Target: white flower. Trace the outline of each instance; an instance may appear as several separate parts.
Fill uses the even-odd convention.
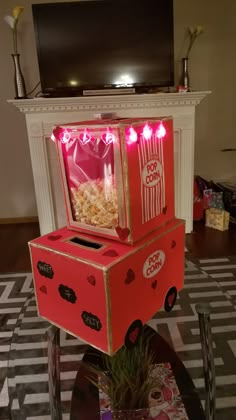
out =
[[[194,32],[194,28],[192,27],[188,27],[188,31],[190,36],[192,36]]]
[[[4,19],[8,25],[9,25],[12,30],[14,29],[15,25],[15,20],[13,16],[5,16]]]

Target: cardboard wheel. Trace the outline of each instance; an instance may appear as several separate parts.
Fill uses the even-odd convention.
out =
[[[126,348],[130,349],[134,347],[138,342],[143,330],[143,325],[141,320],[135,320],[130,326],[127,331],[125,338],[125,343]]]
[[[173,308],[176,302],[177,296],[177,290],[175,286],[172,286],[168,291],[166,295],[164,304],[164,308],[166,312],[170,312]]]

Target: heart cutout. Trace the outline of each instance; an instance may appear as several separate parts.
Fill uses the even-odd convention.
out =
[[[157,280],[154,280],[151,285],[151,287],[155,290],[157,286]]]
[[[126,226],[126,228],[122,228],[119,226],[117,226],[115,230],[116,230],[116,232],[121,240],[123,240],[127,239],[128,235],[129,237],[130,231]]]
[[[97,285],[96,284],[96,280],[95,276],[91,275],[87,277],[88,282],[93,286]]]
[[[169,307],[170,306],[172,306],[175,300],[176,295],[174,291],[173,293],[169,295],[167,300],[168,300]]]
[[[167,206],[165,206],[162,211],[164,215],[165,214],[167,213]]]
[[[175,248],[176,244],[176,241],[174,240],[172,240],[171,247],[172,249]]]
[[[129,338],[130,341],[133,345],[136,341],[139,333],[139,329],[137,326],[131,333],[130,331]]]
[[[47,238],[52,241],[56,241],[60,239],[61,237],[62,239],[62,235],[49,235]]]
[[[116,250],[112,249],[111,249],[109,250],[108,250],[102,254],[103,256],[114,257],[118,256],[119,255]]]
[[[47,287],[44,285],[42,285],[39,290],[43,293],[46,294],[47,294]]]
[[[125,280],[125,284],[129,284],[135,280],[135,274],[133,270],[131,269],[130,268],[127,272],[126,278]]]

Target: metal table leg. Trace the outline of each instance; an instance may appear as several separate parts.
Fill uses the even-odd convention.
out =
[[[50,406],[51,416],[52,420],[62,420],[61,404],[60,381],[60,329],[52,325],[47,331],[48,347],[48,365],[49,387],[49,392]]]
[[[215,396],[216,387],[215,384],[215,371],[213,349],[212,342],[212,338],[210,324],[210,305],[207,303],[196,304],[196,310],[198,314],[199,323],[200,331],[200,335],[202,348],[203,362],[204,376],[205,380],[206,400],[205,412],[206,416],[206,420],[215,420],[216,416],[215,409],[216,411]]]

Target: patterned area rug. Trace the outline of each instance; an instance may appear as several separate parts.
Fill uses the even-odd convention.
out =
[[[209,302],[212,310],[211,319],[213,337],[217,392],[217,420],[235,420],[236,399],[236,257],[215,259],[190,261],[186,257],[185,272],[185,287],[180,293],[175,307],[171,313],[167,315],[164,311],[160,311],[148,324],[157,330],[175,349],[191,375],[198,390],[203,396],[204,384],[198,320],[194,304],[201,302]],[[48,324],[37,316],[35,299],[32,293],[32,274],[0,275],[0,420],[12,419],[33,420],[50,420],[48,390],[47,360],[45,332]],[[61,379],[63,420],[69,419],[69,412],[71,392],[77,369],[86,347],[80,342],[68,334],[61,332]],[[12,398],[9,404],[9,390]]]

